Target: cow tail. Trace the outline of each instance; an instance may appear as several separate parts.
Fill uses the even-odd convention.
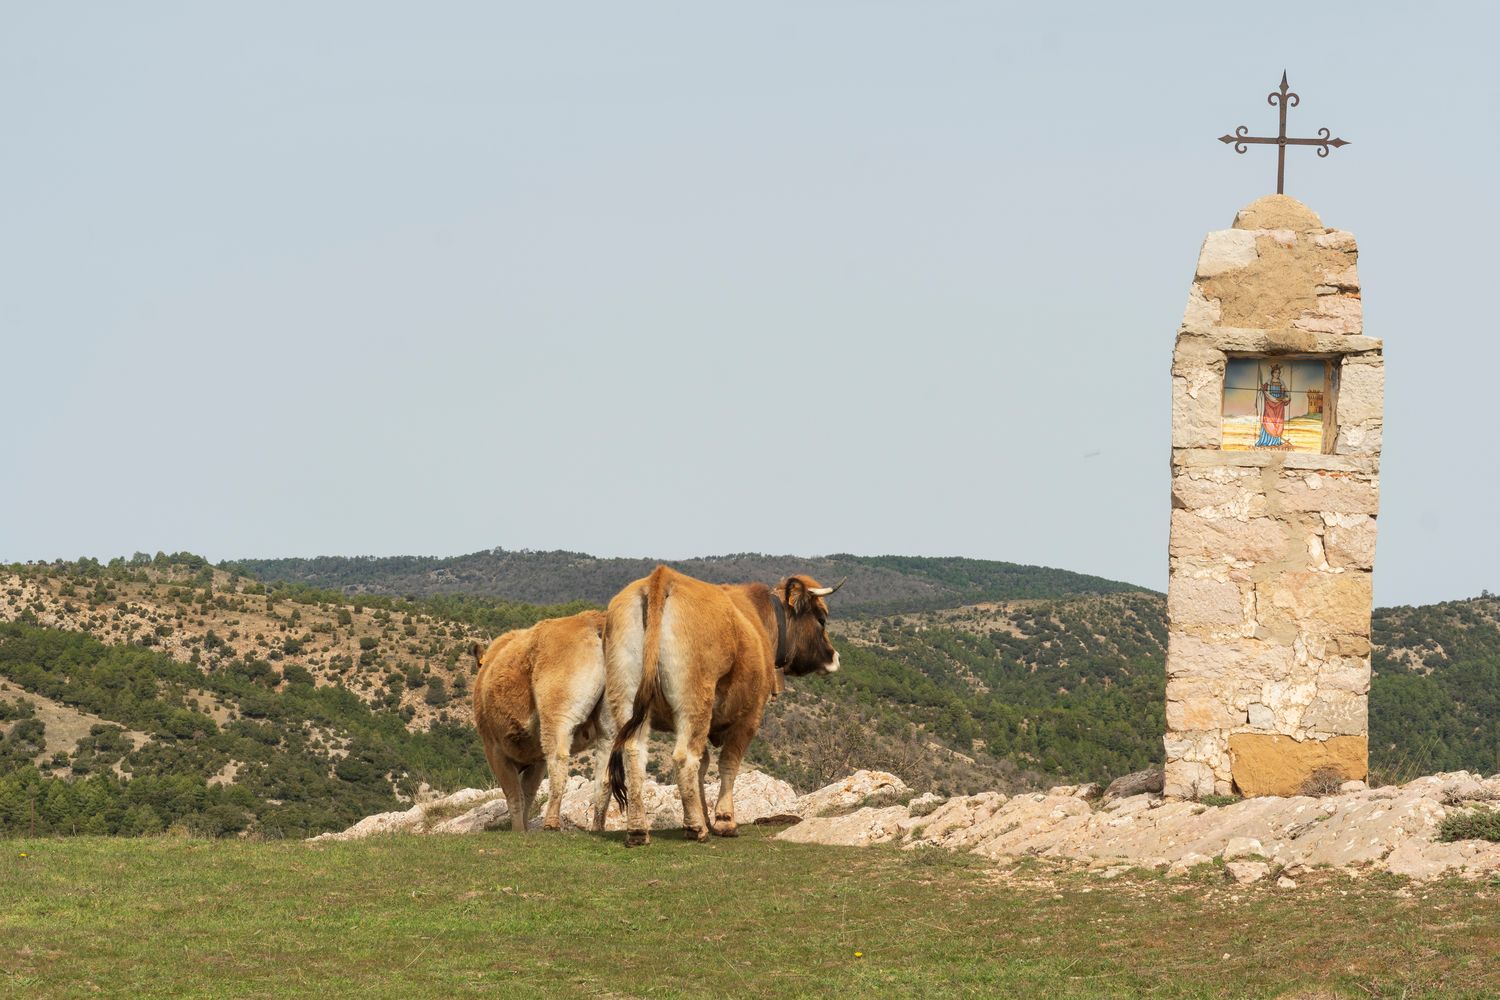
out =
[[[645,591],[641,597],[644,630],[641,681],[635,696],[629,720],[619,729],[612,746],[608,768],[610,794],[623,811],[628,804],[628,793],[623,758],[623,747],[648,719],[651,704],[656,695],[661,628],[666,596],[665,567],[658,567],[648,579]]]

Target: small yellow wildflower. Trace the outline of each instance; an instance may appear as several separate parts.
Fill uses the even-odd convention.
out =
[[[863,958],[863,953],[860,951],[854,951],[854,957],[859,958]]]

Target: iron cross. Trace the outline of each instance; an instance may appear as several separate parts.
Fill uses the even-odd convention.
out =
[[[1284,71],[1279,90],[1268,95],[1268,104],[1279,107],[1279,134],[1275,137],[1248,137],[1248,126],[1239,126],[1234,135],[1222,135],[1219,141],[1233,145],[1237,154],[1247,153],[1247,144],[1275,144],[1278,148],[1277,194],[1284,194],[1284,173],[1286,149],[1288,145],[1306,145],[1318,147],[1317,153],[1321,157],[1328,156],[1330,147],[1337,148],[1349,143],[1341,138],[1330,138],[1330,131],[1327,127],[1319,129],[1320,138],[1295,138],[1286,136],[1287,108],[1296,106],[1301,102],[1297,93],[1289,92],[1287,77]]]

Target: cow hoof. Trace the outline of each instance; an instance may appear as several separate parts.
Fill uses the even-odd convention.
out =
[[[649,831],[642,831],[632,830],[626,832],[624,843],[626,847],[644,846],[649,844],[650,840]]]
[[[546,831],[558,832],[561,830],[561,826],[560,822],[546,821],[543,825],[543,830]]]
[[[738,836],[737,824],[731,821],[729,822],[718,822],[713,827],[713,833],[719,837],[732,838]]]
[[[701,843],[707,840],[708,834],[708,830],[701,828],[688,826],[684,828],[684,833],[687,839]]]

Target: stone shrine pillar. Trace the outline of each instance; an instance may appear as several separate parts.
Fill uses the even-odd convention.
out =
[[[1383,406],[1383,344],[1364,335],[1354,236],[1324,227],[1316,214],[1293,198],[1273,194],[1240,211],[1232,228],[1207,234],[1175,347],[1172,369],[1172,504],[1169,557],[1165,792],[1171,796],[1296,794],[1307,784],[1367,777],[1371,606]]]

